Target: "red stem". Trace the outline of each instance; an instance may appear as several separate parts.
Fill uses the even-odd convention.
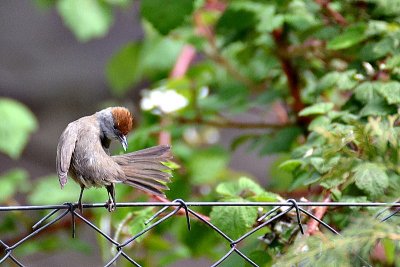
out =
[[[310,219],[307,225],[307,229],[306,234],[308,235],[312,235],[318,232],[319,232],[319,227],[318,229],[319,223],[319,222],[313,219]],[[321,220],[324,216],[328,208],[327,206],[319,206],[321,207],[316,207],[314,215],[316,217]],[[328,203],[331,202],[331,196],[329,192],[326,197],[325,197],[323,201],[324,203]]]
[[[285,37],[282,29],[277,29],[272,32],[272,35],[275,41],[277,49],[277,56],[281,63],[282,69],[285,74],[290,92],[293,99],[292,108],[293,111],[296,115],[298,124],[302,126],[308,125],[310,121],[308,117],[301,117],[297,115],[305,106],[301,99],[301,90],[300,77],[297,70],[291,60],[288,56],[289,52],[289,46]]]
[[[328,16],[330,16],[334,21],[342,26],[346,26],[347,24],[347,22],[345,18],[338,12],[330,7],[330,1],[328,0],[315,0],[315,2],[321,6],[321,8],[325,10]]]

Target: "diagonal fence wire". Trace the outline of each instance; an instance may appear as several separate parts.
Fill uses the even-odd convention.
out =
[[[11,261],[17,265],[23,267],[27,266],[20,262],[13,254],[14,250],[33,237],[59,221],[66,216],[70,215],[72,222],[71,224],[72,236],[75,237],[75,221],[78,219],[105,238],[115,249],[116,253],[104,266],[112,266],[121,256],[135,266],[142,266],[123,251],[123,249],[146,233],[172,217],[182,209],[185,213],[188,230],[191,229],[190,215],[196,218],[218,234],[229,243],[228,251],[217,261],[210,266],[218,266],[234,253],[238,255],[248,263],[253,266],[259,266],[238,248],[239,243],[246,239],[251,235],[293,210],[295,211],[298,226],[301,233],[304,234],[301,218],[302,215],[317,221],[321,225],[336,235],[341,235],[334,228],[305,209],[305,207],[319,207],[323,206],[328,207],[383,207],[385,209],[377,213],[376,217],[379,218],[392,207],[393,211],[379,220],[383,222],[389,220],[391,217],[400,215],[400,203],[371,203],[367,202],[363,203],[331,202],[299,202],[291,198],[285,202],[186,202],[180,199],[177,199],[171,202],[146,202],[118,203],[117,207],[121,208],[140,207],[161,207],[158,211],[145,222],[146,227],[122,243],[115,240],[91,222],[81,214],[76,212],[77,204],[67,203],[60,205],[26,206],[14,206],[0,207],[0,213],[14,211],[52,210],[32,226],[33,231],[10,246],[0,239],[0,251],[3,250],[3,256],[0,256],[0,265],[7,260]],[[256,220],[260,224],[235,240],[232,239],[220,229],[201,215],[194,211],[191,207],[203,207],[206,206],[212,206],[235,207],[239,206],[248,207],[271,207],[271,209]],[[89,209],[105,207],[105,204],[84,204],[83,209]],[[172,210],[161,218],[154,222],[162,213],[166,212],[170,207]],[[367,266],[371,265],[360,257],[356,255]],[[46,223],[51,217],[61,211],[60,214]]]

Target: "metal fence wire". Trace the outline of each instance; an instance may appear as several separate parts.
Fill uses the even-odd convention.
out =
[[[400,216],[400,203],[356,203],[334,202],[299,202],[293,199],[281,202],[186,202],[180,199],[169,202],[144,202],[122,203],[117,204],[117,208],[148,207],[161,207],[150,219],[144,223],[148,226],[122,243],[118,242],[104,232],[86,218],[76,211],[78,204],[66,203],[59,205],[27,206],[14,206],[0,207],[0,213],[17,211],[51,210],[48,214],[39,220],[32,228],[32,232],[13,244],[7,244],[0,239],[0,265],[7,260],[14,262],[17,266],[27,266],[18,260],[13,253],[16,249],[36,235],[59,221],[64,217],[70,215],[72,222],[72,236],[75,237],[76,219],[80,220],[109,241],[111,245],[115,247],[115,254],[104,266],[110,266],[122,257],[129,261],[133,266],[142,266],[137,262],[124,251],[124,248],[133,242],[138,238],[176,214],[181,210],[185,211],[186,220],[189,232],[191,227],[190,217],[195,218],[202,223],[206,224],[211,230],[216,232],[226,240],[227,244],[227,253],[211,266],[218,266],[232,254],[236,253],[252,266],[259,266],[252,259],[239,250],[239,244],[248,237],[264,227],[276,221],[291,211],[295,213],[300,232],[304,234],[301,217],[306,216],[316,221],[334,234],[341,235],[335,229],[322,220],[318,218],[305,208],[310,207],[366,207],[385,208],[376,215],[384,222],[394,216]],[[199,213],[196,212],[191,208],[200,206],[223,206],[227,207],[244,206],[251,207],[268,207],[272,209],[257,219],[259,225],[235,240],[231,238]],[[105,207],[105,204],[84,204],[82,208],[87,209]],[[154,222],[155,219],[168,210],[168,208],[174,209],[161,218]],[[385,211],[387,216],[382,216]],[[366,266],[370,266],[366,261]]]

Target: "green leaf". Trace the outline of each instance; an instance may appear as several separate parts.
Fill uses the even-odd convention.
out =
[[[212,208],[210,215],[211,222],[230,237],[233,239],[237,239],[248,231],[249,231],[252,226],[255,222],[257,218],[257,207],[247,207],[243,206],[229,207],[216,206]],[[241,202],[244,200],[240,198],[239,199],[235,198],[228,201],[237,201]]]
[[[385,83],[381,83],[380,86],[378,86],[377,90],[379,94],[383,96],[388,104],[400,104],[400,83],[395,81],[390,81],[392,82]]]
[[[342,72],[334,71],[329,73],[323,76],[320,80],[317,86],[317,90],[320,91],[328,89],[335,88],[342,90],[348,90],[354,87],[359,82],[355,79],[354,78],[355,73],[356,75],[356,70],[350,70]]]
[[[154,28],[158,30],[161,34],[165,35],[182,24],[187,16],[190,15],[193,9],[193,2],[195,1],[189,0],[141,0],[141,15],[148,21],[152,24]]]
[[[223,148],[217,147],[211,147],[204,150],[199,151],[193,155],[190,161],[187,166],[192,178],[193,183],[198,184],[202,184],[207,183],[214,182],[220,177],[227,166],[229,159],[229,155]]]
[[[327,44],[327,48],[333,50],[338,50],[348,48],[354,46],[354,45],[359,43],[366,39],[367,35],[366,37],[365,31],[366,27],[365,25],[354,25],[356,26],[351,26],[348,28],[341,34],[334,38],[330,41]]]
[[[7,200],[14,196],[18,191],[23,191],[30,187],[29,186],[28,175],[26,171],[21,169],[14,169],[5,173],[0,176],[0,203],[4,203]]]
[[[381,40],[375,44],[374,45],[373,49],[373,53],[379,58],[384,56],[395,51],[398,42],[399,41],[392,38],[388,37]]]
[[[386,67],[390,69],[397,67],[399,67],[400,65],[400,56],[398,53],[397,55],[393,55],[395,56],[389,58],[386,63]]]
[[[389,265],[393,265],[396,255],[396,245],[395,241],[388,238],[385,238],[381,241],[385,252],[386,262]]]
[[[374,163],[365,162],[367,163],[362,163],[356,167],[355,166],[354,173],[354,177],[356,186],[360,189],[364,191],[368,194],[374,197],[378,196],[383,195],[384,191],[389,185],[389,179],[387,173],[380,167]]]
[[[316,182],[321,179],[321,175],[315,171],[310,173],[311,172],[308,172],[302,171],[296,178],[293,182],[291,186],[289,187],[289,191],[293,190],[300,187],[309,185]]]
[[[376,83],[370,82],[364,82],[359,85],[354,89],[355,91],[355,98],[359,101],[365,104],[376,100],[377,94],[376,89],[375,91],[376,86],[377,88]]]
[[[260,155],[266,155],[290,151],[296,139],[301,133],[301,129],[297,127],[287,127],[282,129],[281,129],[276,132],[271,136],[267,135],[259,140],[255,145],[261,146]]]
[[[396,113],[396,107],[392,106],[389,106],[386,102],[382,101],[377,101],[369,103],[362,108],[360,112],[360,116],[366,117],[369,116],[383,116]]]
[[[129,231],[132,235],[136,235],[148,226],[144,223],[153,215],[154,215],[154,211],[153,207],[149,207],[143,209],[139,211],[136,211],[132,213],[128,213],[127,217],[128,216],[132,216],[133,218],[131,221]],[[139,242],[147,235],[145,234],[135,239],[138,243]]]
[[[19,157],[28,140],[30,134],[37,129],[37,122],[35,117],[31,111],[27,107],[20,103],[14,100],[6,98],[0,98],[0,116],[1,120],[0,127],[0,151],[15,159]]]
[[[324,114],[332,110],[334,106],[334,104],[329,102],[327,103],[318,103],[305,108],[301,111],[299,112],[299,116],[306,116],[313,115]]]
[[[135,84],[139,79],[141,75],[142,71],[142,66],[140,63],[141,45],[137,43],[129,43],[120,49],[110,60],[107,65],[106,72],[107,79],[112,89],[113,93],[119,96],[123,94]]]
[[[291,172],[295,170],[303,164],[303,161],[298,159],[293,159],[285,161],[279,165],[279,168],[282,170],[289,172]]]
[[[143,72],[146,76],[153,76],[160,77],[160,72],[163,74],[167,74],[171,70],[177,59],[181,51],[184,43],[179,40],[162,36],[156,33],[151,33],[151,29],[146,29],[146,33],[147,37],[143,43],[142,47],[140,64],[142,64]]]
[[[78,40],[83,41],[87,41],[91,39],[105,36],[113,22],[113,17],[111,8],[102,1],[96,0],[59,0],[57,3],[57,9],[65,24],[75,35]]]
[[[292,160],[290,154],[286,153],[286,154],[282,153],[270,164],[268,173],[267,175],[269,182],[268,188],[273,191],[282,191],[282,192],[286,191],[288,187],[292,184],[293,178],[291,171],[282,171],[282,163],[286,163],[286,168],[290,169],[289,166],[288,165],[288,161],[291,161],[292,166],[290,166],[290,167],[295,169],[300,166],[295,167],[293,162],[297,160]]]
[[[241,135],[233,139],[232,143],[231,141],[230,149],[234,151],[241,145],[242,145],[246,142],[255,137],[255,135],[253,134],[244,134],[246,135]]]
[[[255,24],[256,18],[254,13],[250,11],[244,9],[240,9],[234,6],[229,6],[224,12],[218,21],[216,27],[216,31],[221,34],[232,34],[236,35],[242,33],[247,30],[248,30]]]
[[[327,116],[319,116],[315,118],[314,118],[310,124],[309,123],[308,130],[311,130],[309,131],[315,130],[319,128],[325,128],[330,126],[331,124],[331,119]]]
[[[245,198],[249,196],[257,195],[261,194],[265,192],[262,187],[252,180],[246,177],[241,177],[238,181],[226,182],[222,183],[217,186],[216,191],[217,193],[226,197],[241,197]]]
[[[284,17],[283,15],[275,14],[275,6],[271,5],[264,5],[266,6],[262,6],[262,8],[258,10],[257,14],[260,21],[257,25],[256,28],[258,32],[262,34],[266,33],[271,32],[275,29],[281,27],[284,22]]]

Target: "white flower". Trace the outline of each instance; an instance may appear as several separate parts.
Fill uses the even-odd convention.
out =
[[[164,113],[169,113],[174,112],[187,106],[189,102],[187,98],[182,95],[171,89],[166,89],[165,87],[161,87],[150,91],[144,91],[144,96],[141,101],[141,108],[144,110],[148,110],[157,109]]]
[[[315,149],[311,148],[307,150],[303,157],[304,158],[311,156],[313,154],[313,150]]]

